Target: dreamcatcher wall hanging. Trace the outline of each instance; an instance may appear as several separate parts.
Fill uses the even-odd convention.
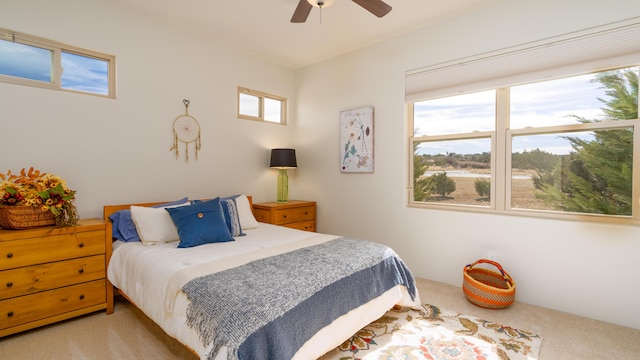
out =
[[[179,157],[179,142],[185,143],[185,161],[189,162],[189,146],[191,143],[195,143],[195,158],[198,159],[198,152],[201,148],[200,127],[198,121],[193,117],[188,114],[188,107],[191,102],[187,99],[182,99],[185,106],[185,114],[176,117],[173,123],[173,145],[169,151],[175,151],[176,161]]]

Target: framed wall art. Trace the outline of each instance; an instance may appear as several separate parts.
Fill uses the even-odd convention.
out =
[[[373,127],[374,115],[374,107],[370,106],[351,110],[340,111],[340,168],[342,173],[372,173],[374,170],[374,131]]]

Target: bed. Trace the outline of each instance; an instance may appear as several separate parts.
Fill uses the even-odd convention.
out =
[[[420,306],[420,300],[412,274],[399,257],[388,247],[367,241],[305,231],[257,222],[253,216],[250,196],[237,196],[192,202],[185,199],[167,203],[104,205],[104,218],[107,225],[106,237],[109,287],[107,313],[113,313],[114,292],[119,293],[140,309],[170,336],[175,338],[201,359],[316,359],[339,345],[366,325],[380,317],[394,305]],[[140,240],[123,239],[121,216],[128,215],[129,228],[134,225]],[[202,233],[224,232],[232,238],[213,242],[201,240]],[[198,236],[193,236],[202,220],[215,218],[217,226],[201,229]],[[197,238],[195,246],[184,239]]]

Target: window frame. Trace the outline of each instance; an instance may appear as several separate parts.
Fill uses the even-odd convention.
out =
[[[507,140],[514,136],[555,134],[572,132],[625,129],[633,128],[633,161],[632,178],[637,180],[632,182],[632,198],[637,198],[639,193],[638,180],[638,175],[640,163],[638,159],[640,156],[639,145],[640,119],[630,119],[583,124],[573,124],[542,127],[534,127],[518,129],[506,129],[505,155],[512,154],[512,141]],[[507,211],[530,213],[540,213],[538,212],[566,215],[586,216],[595,217],[617,219],[625,221],[635,221],[640,224],[638,201],[633,201],[632,216],[622,216],[602,214],[559,212],[544,210],[540,210],[517,208],[512,208],[511,176],[506,176],[505,200],[504,207]],[[512,156],[505,156],[507,175],[511,169]]]
[[[419,204],[428,204],[433,207],[446,209],[451,206],[467,208],[474,208],[492,210],[496,210],[495,199],[496,194],[493,182],[491,182],[490,195],[491,200],[489,206],[445,203],[415,201],[413,193],[413,183],[414,179],[413,166],[413,147],[416,143],[458,140],[489,139],[490,143],[490,148],[491,154],[495,154],[496,143],[495,139],[497,135],[492,131],[477,131],[477,132],[453,134],[433,135],[429,135],[414,137],[410,138],[410,146],[411,152],[409,168],[410,172],[409,201]],[[490,161],[491,172],[490,170],[491,181],[495,178],[496,164],[495,156],[492,155]]]
[[[409,136],[408,141],[408,153],[407,206],[417,208],[485,213],[567,220],[590,221],[619,224],[640,225],[640,150],[640,119],[621,120],[582,124],[573,124],[510,129],[509,122],[509,87],[496,88],[496,118],[495,131],[472,133],[463,133],[441,136]],[[512,181],[511,170],[512,136],[549,134],[581,131],[612,130],[625,128],[633,130],[633,140],[632,199],[632,216],[626,216],[568,212],[519,208],[513,208],[511,202]],[[430,141],[446,139],[462,139],[472,137],[482,137],[490,132],[492,138],[491,175],[491,202],[489,207],[482,206],[415,201],[413,192],[414,180],[413,168],[414,164],[414,144],[424,141]],[[414,126],[414,103],[429,99],[411,99],[406,101],[405,112],[407,114],[409,134],[413,134]],[[640,67],[640,62],[623,66],[624,67]],[[608,69],[601,69],[590,73],[607,71]],[[546,81],[555,79],[541,79],[538,81]],[[619,69],[620,65],[609,69]],[[449,96],[461,95],[456,93]],[[566,74],[570,76],[579,74]]]
[[[281,96],[275,95],[260,91],[254,90],[245,87],[237,86],[237,117],[241,119],[257,121],[274,124],[287,125],[287,99]],[[241,101],[240,99],[242,94],[252,96],[258,98],[258,116],[253,116],[241,113],[240,110]],[[264,112],[265,105],[264,107],[265,98],[272,100],[279,101],[281,105],[280,112],[280,121],[278,122],[266,120]]]
[[[40,48],[52,51],[51,74],[51,81],[42,81],[0,74],[0,82],[22,85],[55,90],[59,90],[76,93],[111,98],[116,99],[115,70],[115,56],[70,45],[43,38],[25,34],[2,28],[0,28],[0,39],[12,42]],[[62,52],[74,54],[107,62],[107,90],[107,94],[102,94],[98,93],[67,88],[62,87],[62,75],[63,71],[62,62]]]

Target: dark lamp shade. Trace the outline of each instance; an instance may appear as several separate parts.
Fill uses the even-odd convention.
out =
[[[270,167],[273,168],[287,169],[288,168],[296,168],[297,166],[295,151],[295,149],[289,149],[280,148],[276,149],[272,149],[271,152]]]

